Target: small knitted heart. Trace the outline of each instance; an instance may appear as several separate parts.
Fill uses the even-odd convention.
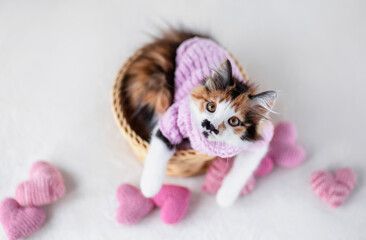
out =
[[[258,177],[262,177],[269,174],[273,169],[274,165],[273,159],[269,156],[265,156],[261,161],[260,165],[259,165],[254,173],[254,176]]]
[[[286,144],[282,145],[279,145],[274,148],[271,149],[269,154],[277,165],[287,168],[292,168],[297,166],[303,162],[304,162],[306,155],[304,148],[295,144]]]
[[[315,193],[327,203],[334,207],[339,207],[343,203],[354,187],[356,182],[356,175],[352,169],[346,168],[342,168],[335,172],[334,176],[329,173],[325,171],[318,171],[314,172],[311,176],[311,184],[313,189]]]
[[[16,190],[16,200],[23,206],[39,206],[51,203],[57,200],[63,196],[65,192],[65,187],[63,179],[61,174],[58,169],[50,164],[45,162],[40,161],[33,164],[30,173],[30,180],[24,182],[19,185]]]
[[[205,181],[202,188],[206,193],[211,194],[216,194],[218,190],[221,186],[223,180],[230,170],[233,164],[233,158],[224,158],[216,157],[212,162],[206,173],[205,180]]]
[[[180,221],[184,216],[187,210],[189,204],[190,196],[190,192],[187,188],[178,186],[170,185],[163,185],[159,193],[152,198],[154,202],[157,206],[161,207],[161,218],[164,223],[169,224],[174,224]]]
[[[138,222],[152,210],[155,206],[153,202],[150,198],[145,198],[142,194],[139,189],[131,185],[127,184],[123,184],[118,187],[117,193],[117,199],[120,204],[117,210],[117,221],[122,224],[126,225],[130,225],[134,224]]]
[[[274,130],[274,134],[273,138],[271,142],[271,145],[282,144],[284,143],[291,144],[295,142],[297,137],[297,133],[295,125],[290,122],[288,122],[284,121],[277,124],[276,125]]]
[[[297,136],[296,128],[292,123],[288,122],[282,122],[277,124],[274,131],[274,135],[272,140],[270,144],[270,149],[267,156],[271,157],[273,161],[277,164],[282,167],[290,168],[295,167],[302,163],[305,160],[306,154],[305,150],[300,146],[295,143]]]
[[[15,199],[7,198],[0,203],[0,221],[2,224],[6,234],[10,240],[15,240],[29,236],[31,234],[37,230],[42,226],[44,222],[46,217],[44,211],[37,207],[21,207]]]

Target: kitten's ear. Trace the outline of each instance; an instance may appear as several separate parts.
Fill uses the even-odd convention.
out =
[[[269,113],[272,112],[272,108],[273,108],[277,97],[277,93],[274,91],[266,91],[255,95],[251,95],[249,96],[250,100],[250,103],[251,107],[261,115],[265,117],[268,116]]]
[[[215,69],[211,77],[210,77],[206,80],[205,85],[210,91],[217,90],[223,90],[228,87],[228,86],[233,85],[232,72],[232,67],[230,62],[227,58],[217,69]]]

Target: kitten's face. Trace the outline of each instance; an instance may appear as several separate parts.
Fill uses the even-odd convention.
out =
[[[273,106],[276,96],[276,92],[270,91],[255,95],[253,88],[242,83],[232,78],[231,69],[231,65],[229,61],[225,61],[216,71],[212,76],[204,81],[203,85],[195,88],[191,94],[191,109],[193,117],[195,121],[202,133],[209,141],[224,142],[232,146],[243,146],[243,144],[261,139],[260,123],[266,117]]]

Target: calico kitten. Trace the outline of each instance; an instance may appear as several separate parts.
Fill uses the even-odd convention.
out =
[[[210,38],[197,37],[193,34],[177,31],[173,31],[145,48],[142,57],[136,60],[129,70],[126,91],[127,99],[135,112],[134,117],[138,116],[143,120],[141,126],[153,126],[148,154],[145,161],[145,165],[141,180],[141,191],[147,197],[152,197],[160,190],[165,175],[166,165],[174,153],[177,145],[187,138],[190,140],[192,148],[205,154],[223,157],[237,156],[234,164],[217,194],[217,203],[222,206],[227,206],[233,203],[239,195],[242,188],[253,173],[267,152],[269,142],[273,134],[273,126],[267,117],[273,108],[277,96],[274,91],[263,92],[258,94],[255,88],[244,79],[232,58],[224,49]],[[149,115],[141,114],[145,110]]]

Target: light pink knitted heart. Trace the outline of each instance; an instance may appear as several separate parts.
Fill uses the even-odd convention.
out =
[[[16,200],[23,206],[39,206],[51,203],[57,200],[63,196],[65,192],[65,188],[63,179],[61,174],[57,168],[46,162],[39,161],[34,164],[33,165],[30,172],[30,180],[24,182],[19,185],[16,190]]]
[[[2,224],[6,234],[10,240],[15,240],[26,237],[34,232],[42,226],[45,220],[46,216],[43,210],[37,207],[21,207],[15,199],[7,198],[0,203],[0,221]]]
[[[182,220],[188,208],[190,197],[190,192],[187,188],[178,186],[170,185],[163,185],[161,189],[157,195],[152,198],[152,199],[157,206],[161,207],[161,218],[164,223],[169,224],[173,224],[177,223]]]
[[[254,173],[254,176],[258,177],[262,177],[268,174],[273,170],[274,164],[273,159],[271,157],[267,156],[265,156],[262,160],[260,164]]]
[[[217,157],[217,158],[213,160],[208,170],[207,171],[204,184],[202,188],[206,193],[211,194],[216,194],[218,190],[221,186],[223,180],[230,170],[233,164],[233,158],[223,158]],[[254,177],[251,177],[241,191],[240,195],[243,196],[248,194],[249,193],[253,190],[255,185],[255,181]]]
[[[270,149],[267,155],[269,157],[278,165],[282,167],[290,168],[295,167],[302,163],[305,160],[306,154],[305,150],[300,146],[295,143],[297,135],[296,128],[292,123],[288,122],[282,122],[276,125],[274,135],[272,140],[270,144]]]
[[[155,206],[153,202],[150,198],[145,198],[141,193],[139,189],[131,185],[127,184],[123,184],[118,187],[117,193],[117,199],[120,204],[117,210],[117,221],[122,224],[126,225],[130,225],[134,224],[138,222],[152,210]]]
[[[313,189],[315,193],[327,203],[334,207],[339,207],[343,203],[354,187],[356,182],[356,175],[352,169],[346,168],[342,168],[335,172],[334,176],[326,171],[318,171],[314,172],[311,176],[311,184]]]

